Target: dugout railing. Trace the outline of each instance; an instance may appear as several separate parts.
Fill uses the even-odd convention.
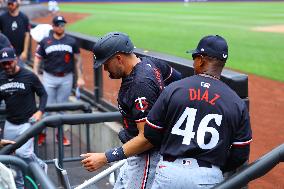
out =
[[[34,151],[40,158],[44,159],[46,163],[53,163],[53,158],[58,158],[61,163],[63,160],[64,154],[68,154],[68,161],[77,161],[77,156],[84,151],[89,152],[91,148],[90,141],[90,124],[86,123],[83,130],[81,125],[70,125],[70,132],[64,135],[69,138],[71,142],[71,145],[64,149],[63,141],[63,137],[64,129],[63,125],[56,127],[59,129],[48,129],[44,130],[45,135],[48,136],[44,142],[44,144],[40,148],[38,145],[38,137],[39,136],[35,135],[35,146]],[[56,112],[59,114],[65,112],[76,112],[81,111],[85,113],[92,113],[92,107],[88,103],[80,101],[75,102],[70,102],[66,103],[54,104],[47,105],[46,109],[46,114],[51,114],[52,112]],[[4,125],[6,111],[5,110],[5,106],[0,106],[0,115],[2,119],[1,121],[1,127],[5,126]],[[48,143],[46,140],[49,140],[49,145],[44,145]],[[83,138],[85,139],[83,144],[82,139]],[[76,145],[72,145],[75,143],[74,140],[76,141]]]
[[[97,113],[74,114],[54,115],[48,116],[44,118],[40,121],[36,123],[15,140],[16,143],[5,146],[0,150],[0,154],[10,154],[25,143],[28,140],[33,137],[38,135],[41,131],[47,127],[56,128],[61,128],[61,125],[66,124],[73,125],[84,124],[82,126],[89,124],[93,124],[90,126],[98,126],[93,123],[111,122],[116,121],[121,122],[121,114],[118,112],[95,112]],[[63,162],[75,161],[79,161],[83,159],[79,156],[70,158],[65,158],[63,148],[59,148],[58,156],[58,160],[57,167],[63,168]],[[67,184],[62,182],[62,178],[60,185]],[[86,153],[90,151],[84,151],[81,153]],[[63,141],[59,141],[59,143],[63,144]]]
[[[33,137],[38,135],[41,131],[47,127],[58,128],[60,133],[60,128],[63,124],[75,125],[78,124],[91,124],[104,122],[121,121],[121,114],[118,112],[94,112],[96,113],[75,114],[53,115],[45,117],[40,121],[36,123],[15,140],[16,144],[11,145],[11,144],[4,147],[0,150],[0,155],[3,154],[10,154],[22,145],[28,140]],[[64,154],[63,149],[59,149],[59,153],[58,157],[60,166],[63,167],[63,162],[65,162],[77,160],[81,160],[81,157],[73,157],[72,159],[68,158],[64,158]],[[59,141],[59,143],[63,143],[63,141]],[[61,130],[62,133],[64,131],[62,130]],[[86,150],[85,153],[87,152]]]
[[[44,171],[37,163],[33,162],[32,161],[29,165],[23,160],[18,157],[11,155],[0,155],[0,162],[5,164],[6,165],[11,165],[15,166],[19,169],[20,169],[23,175],[24,179],[25,188],[32,189],[32,188],[36,189],[40,187],[40,188],[45,189],[55,189],[57,188]]]

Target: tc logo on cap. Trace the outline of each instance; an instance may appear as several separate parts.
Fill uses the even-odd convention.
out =
[[[5,50],[2,54],[2,58],[8,57],[8,55],[6,51]]]
[[[64,17],[58,16],[57,20],[63,20],[63,18]]]

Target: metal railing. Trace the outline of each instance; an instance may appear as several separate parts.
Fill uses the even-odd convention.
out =
[[[85,189],[93,187],[97,182],[114,172],[122,166],[124,165],[124,164],[127,160],[125,159],[123,160],[122,160],[114,164],[110,167],[108,168],[96,175],[92,178],[86,181],[80,185],[75,188],[76,189]]]
[[[49,178],[43,170],[37,163],[33,162],[29,164],[28,164],[24,161],[18,157],[11,155],[0,155],[0,162],[4,163],[5,164],[13,165],[17,167],[22,171],[24,177],[25,176],[32,176],[40,185],[42,189],[56,189],[55,185],[54,184]],[[25,181],[25,186],[27,186],[27,184]]]
[[[82,124],[82,123],[86,124],[106,122],[117,121],[121,121],[121,114],[118,112],[107,112],[105,113],[91,113],[81,114],[59,115],[52,115],[44,118],[39,122],[34,124],[34,126],[25,131],[22,135],[15,139],[16,144],[11,144],[4,147],[0,150],[0,154],[9,154],[11,153],[22,145],[26,142],[31,138],[37,135],[44,129],[47,127],[59,128],[59,135],[63,132],[60,128],[61,125],[66,124],[74,125],[75,124]],[[70,161],[70,159],[66,158],[64,158],[64,150],[62,145],[59,145],[58,150],[58,154],[59,164],[62,168],[63,166],[63,161]],[[62,137],[61,139],[60,137],[58,142],[62,144],[63,142]],[[78,158],[74,158],[71,160],[80,160],[81,158],[79,157]]]
[[[89,124],[85,124],[85,132],[82,132],[81,129],[82,127],[78,126],[76,132],[78,129],[79,135],[75,137],[80,141],[80,145],[78,149],[74,150],[74,146],[72,144],[72,140],[75,132],[72,131],[74,131],[73,127],[77,128],[74,125],[70,126],[71,129],[69,137],[71,139],[71,143],[70,148],[67,149],[70,151],[70,157],[69,161],[71,161],[73,156],[75,152],[79,154],[81,154],[82,148],[83,145],[86,150],[86,151],[90,151],[90,128]],[[82,111],[85,113],[91,113],[92,111],[90,104],[83,102],[77,101],[79,102],[74,102],[54,104],[48,105],[46,108],[46,112],[52,112],[73,111]],[[35,145],[34,152],[40,157],[45,160],[46,163],[52,163],[52,159],[56,158],[56,152],[57,151],[53,150],[53,157],[52,157],[52,153],[48,153],[47,145],[42,145],[40,148],[38,145],[38,136],[35,136]],[[56,135],[55,129],[51,129],[53,132],[52,138],[53,144],[52,142],[53,149],[56,149],[56,147],[60,148],[64,148],[62,143],[58,142],[57,147],[55,141],[57,140],[62,141],[63,139],[63,128],[59,126],[58,127],[58,132]],[[4,118],[6,113],[5,106],[1,106],[3,107],[0,107],[0,115],[4,117],[3,118],[2,122],[4,122]],[[85,140],[86,138],[86,143],[82,145],[82,136]],[[48,132],[51,132],[46,130],[45,134]],[[51,140],[50,136],[48,139]]]
[[[249,182],[258,178],[264,175],[268,172],[274,167],[281,162],[284,162],[284,143],[273,150],[247,166],[247,167],[236,173],[232,176],[226,180],[219,184],[214,187],[214,189],[238,189],[244,186],[249,183]]]

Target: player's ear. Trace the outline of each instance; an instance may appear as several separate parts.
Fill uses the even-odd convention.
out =
[[[122,59],[123,61],[123,56],[121,54],[117,54],[116,57],[116,58],[120,65],[121,64],[123,63]]]

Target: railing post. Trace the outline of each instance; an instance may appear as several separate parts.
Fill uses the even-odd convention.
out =
[[[88,124],[86,124],[86,133],[87,147],[87,152],[90,152],[91,151],[90,142],[90,125]]]
[[[63,124],[59,126],[58,129],[58,133],[56,137],[57,137],[58,143],[58,155],[59,163],[60,167],[64,168],[63,167],[64,151],[63,138]]]
[[[94,88],[94,101],[95,103],[99,103],[99,101],[103,94],[102,89],[103,85],[103,81],[102,77],[103,77],[102,71],[102,67],[101,67],[97,69],[95,69],[94,80],[95,85]]]

